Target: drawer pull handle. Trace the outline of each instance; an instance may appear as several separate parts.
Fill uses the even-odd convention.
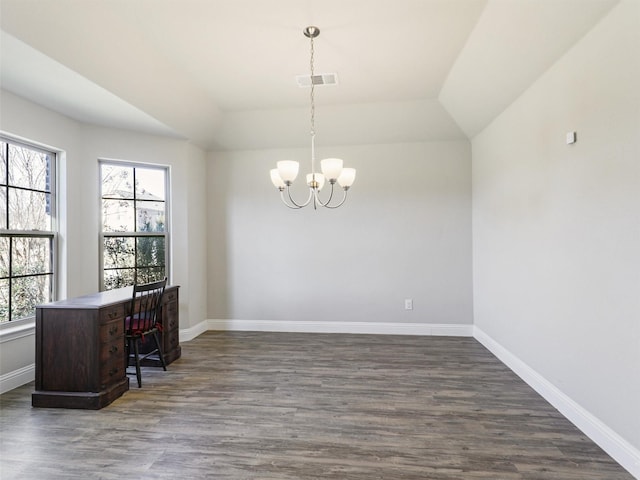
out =
[[[116,311],[111,311],[113,312],[109,312],[108,315],[109,319],[112,319],[117,317],[118,316],[118,312]]]
[[[114,345],[109,349],[109,353],[113,354],[114,353],[118,352],[119,349],[118,348],[116,345]]]
[[[110,369],[108,373],[109,373],[109,376],[112,376],[118,373],[119,369],[116,367],[111,369]]]
[[[117,333],[118,331],[118,327],[119,326],[115,325],[111,327],[110,326],[109,333],[111,335],[113,335]]]

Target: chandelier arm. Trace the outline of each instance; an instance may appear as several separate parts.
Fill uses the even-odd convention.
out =
[[[303,207],[294,203],[294,205],[289,204],[286,200],[284,194],[284,189],[280,189],[280,193],[281,199],[284,205],[291,209],[300,209]]]
[[[305,203],[301,205],[303,206],[301,207],[306,207],[311,201],[314,195],[314,190],[311,188],[309,188],[309,195]]]
[[[286,188],[288,198],[292,205],[294,205],[294,206],[290,208],[295,208],[297,209],[305,207],[309,204],[313,196],[313,189],[310,188],[309,196],[305,202],[301,204],[299,204],[293,199],[291,193],[290,188],[288,185]],[[283,201],[287,206],[291,206],[285,201],[284,194],[281,190],[281,194]]]
[[[336,205],[330,206],[327,201],[327,205],[324,205],[326,209],[327,208],[334,209],[339,207],[343,205],[345,203],[347,196],[347,191],[345,188],[342,200]]]
[[[323,203],[320,199],[318,194],[318,203],[323,207],[328,207],[333,197],[334,193],[334,183],[331,183],[331,191],[329,197],[326,202]]]

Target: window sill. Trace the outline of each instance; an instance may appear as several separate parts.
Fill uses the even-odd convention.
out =
[[[23,337],[30,336],[35,334],[35,318],[18,321],[14,324],[14,322],[9,322],[0,326],[0,344],[3,343],[12,341]]]

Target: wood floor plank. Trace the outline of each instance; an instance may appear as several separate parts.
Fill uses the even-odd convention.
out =
[[[107,408],[97,411],[30,408],[33,383],[0,395],[0,479],[176,479],[382,479],[603,480],[629,480],[633,478],[473,338],[361,335],[237,332],[208,332],[183,345],[183,357],[169,366],[168,370],[143,368],[143,389],[134,387]]]

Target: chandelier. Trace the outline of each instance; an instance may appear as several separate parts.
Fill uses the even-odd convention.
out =
[[[337,208],[344,204],[347,196],[347,192],[354,182],[356,171],[352,168],[343,168],[343,160],[336,158],[328,158],[321,161],[321,173],[316,171],[315,162],[315,107],[314,48],[314,39],[319,35],[320,31],[317,27],[310,26],[303,30],[305,36],[310,39],[310,79],[311,87],[310,100],[311,106],[310,110],[311,160],[311,173],[306,174],[306,181],[309,188],[309,195],[305,202],[299,203],[292,198],[290,188],[298,174],[300,164],[296,161],[288,160],[277,161],[277,168],[270,170],[272,183],[280,191],[281,199],[286,206],[293,209],[299,209],[312,204],[315,210],[319,206],[329,208]],[[327,180],[330,186],[330,191],[325,201],[321,201],[320,194]],[[334,190],[336,182],[343,190],[343,195],[341,200],[334,199]]]

